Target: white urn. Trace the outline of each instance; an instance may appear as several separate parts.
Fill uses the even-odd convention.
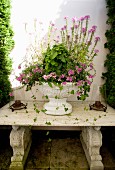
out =
[[[72,112],[72,106],[71,104],[67,102],[67,98],[72,95],[72,92],[73,94],[75,90],[76,92],[78,88],[72,83],[67,83],[66,85],[62,85],[61,88],[59,86],[55,86],[53,83],[51,88],[48,84],[49,83],[44,83],[41,85],[39,85],[39,89],[41,93],[45,96],[48,96],[49,101],[45,103],[43,107],[44,107],[45,111],[46,114],[57,115],[63,115],[68,114]]]

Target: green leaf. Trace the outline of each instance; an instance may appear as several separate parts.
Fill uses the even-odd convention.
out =
[[[47,130],[46,136],[48,136],[50,132],[48,131]]]
[[[63,86],[59,86],[60,90],[63,90]]]
[[[56,94],[55,99],[59,99],[59,98]]]
[[[44,113],[48,110],[45,109],[40,110]]]
[[[51,125],[51,122],[47,122],[47,120],[45,124],[50,125]]]
[[[74,90],[73,91],[72,89],[71,94],[74,94]]]
[[[41,112],[37,109],[35,109],[36,113],[37,113]]]
[[[36,117],[33,119],[35,123],[37,121],[37,117]]]
[[[69,109],[64,107],[65,112],[68,111],[68,110]]]
[[[52,59],[56,58],[57,54],[57,52],[54,52],[52,56]]]
[[[53,140],[50,138],[49,137],[48,142],[51,142]]]
[[[86,111],[90,110],[85,106],[84,109]]]
[[[48,84],[52,89],[53,87],[51,82],[48,82]]]
[[[48,99],[48,96],[46,94],[45,98]]]
[[[60,109],[58,108],[60,107],[56,107],[56,110]]]
[[[94,118],[94,121],[98,120],[96,119],[98,118]]]

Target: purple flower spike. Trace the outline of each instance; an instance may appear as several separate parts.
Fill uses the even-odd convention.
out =
[[[86,19],[90,19],[90,15],[87,15],[83,18]]]
[[[95,40],[96,42],[100,40],[100,37],[95,37]]]
[[[67,20],[68,18],[68,16],[65,16],[64,19]]]
[[[64,28],[62,26],[61,31],[64,31]]]
[[[65,24],[64,27],[65,31],[67,28],[67,26]]]
[[[84,17],[82,17],[81,16],[80,21],[83,21],[84,19]]]
[[[76,17],[73,17],[72,20],[73,23],[75,23],[76,19]]]
[[[93,33],[97,30],[92,28],[87,32],[89,33]]]
[[[19,64],[18,69],[21,69],[21,65],[20,66]]]
[[[50,24],[52,26],[56,25],[51,21]]]
[[[93,51],[97,54],[99,51],[100,50],[96,49]]]
[[[78,25],[75,25],[74,28],[77,29],[78,27]]]
[[[86,27],[84,28],[82,28],[82,33],[85,33],[86,31]]]
[[[97,26],[93,25],[92,28],[92,29],[96,30]]]

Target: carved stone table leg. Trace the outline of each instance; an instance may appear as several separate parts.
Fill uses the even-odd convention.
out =
[[[31,129],[28,127],[12,126],[12,130],[10,134],[10,144],[13,150],[13,156],[11,158],[10,170],[23,170],[24,168],[25,162],[27,158],[30,148],[31,144]]]
[[[102,135],[100,129],[102,127],[83,127],[82,130],[82,132],[80,137],[82,145],[86,155],[86,157],[90,167],[90,170],[103,170],[104,168],[102,161],[102,158],[100,154],[100,148],[102,145]]]

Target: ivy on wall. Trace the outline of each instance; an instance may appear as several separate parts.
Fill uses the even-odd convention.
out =
[[[11,51],[14,46],[14,42],[12,38],[13,38],[13,32],[10,24],[11,8],[11,0],[0,0],[0,107],[1,107],[6,104],[10,100],[9,93],[11,90],[11,85],[9,80],[9,76],[11,72],[12,64],[12,62],[9,56],[9,55]]]
[[[107,69],[107,72],[105,73],[103,73],[103,78],[107,80],[106,81],[103,87],[107,88],[106,89],[107,101],[108,104],[114,108],[115,108],[115,1],[113,0],[106,0],[107,4],[108,14],[107,12],[108,18],[107,23],[110,27],[110,29],[106,31],[105,35],[107,38],[107,43],[105,43],[105,48],[108,48],[109,50],[109,52],[106,57],[107,58],[104,65]]]

